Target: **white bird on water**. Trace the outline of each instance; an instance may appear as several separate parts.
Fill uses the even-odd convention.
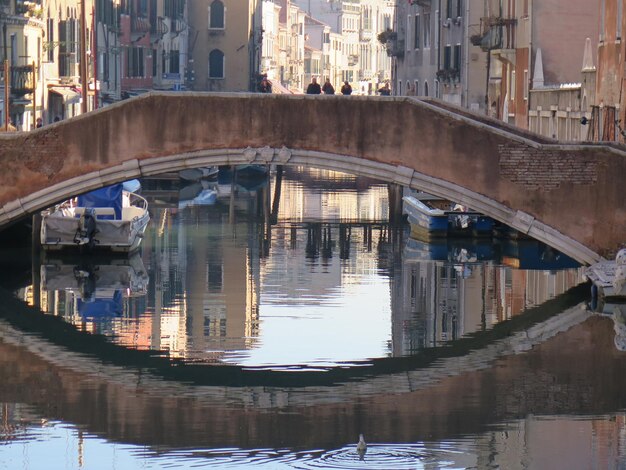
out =
[[[363,433],[359,435],[359,440],[356,447],[357,453],[358,453],[361,460],[363,460],[363,458],[367,450],[367,445],[364,439]]]

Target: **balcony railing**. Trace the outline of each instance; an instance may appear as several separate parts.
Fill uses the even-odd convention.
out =
[[[506,49],[515,49],[515,28],[517,24],[517,18],[507,18],[491,16],[481,18],[481,29],[480,33],[475,34],[470,37],[472,44],[476,46],[480,46],[483,50]]]
[[[151,29],[151,25],[149,19],[146,17],[139,16],[132,18],[131,27],[131,33],[148,33]]]
[[[151,22],[150,28],[151,26],[150,32],[152,36],[158,36],[162,37],[163,36],[169,32],[169,29],[165,22],[163,17],[158,17],[156,21],[152,23]]]
[[[11,66],[10,69],[10,83],[9,83],[12,95],[17,96],[22,96],[26,94],[33,93],[35,89],[35,78],[33,70],[33,65],[28,65],[24,66]],[[5,85],[4,68],[0,66],[0,84]]]

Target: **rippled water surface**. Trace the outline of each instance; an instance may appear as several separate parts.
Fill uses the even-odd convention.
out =
[[[386,185],[371,180],[320,170],[293,168],[253,180],[237,179],[188,183],[173,175],[141,181],[152,218],[140,252],[132,256],[62,256],[50,254],[7,266],[16,276],[6,276],[17,296],[5,296],[0,308],[0,468],[377,468],[623,468],[626,427],[624,418],[626,357],[619,347],[621,305],[603,305],[601,314],[588,311],[588,290],[577,263],[552,249],[511,233],[488,239],[417,240],[409,237],[409,226],[389,224],[389,191]],[[356,443],[361,432],[369,446],[358,453]]]

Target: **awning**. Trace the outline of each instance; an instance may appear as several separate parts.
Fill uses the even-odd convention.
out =
[[[270,81],[272,88],[272,93],[277,94],[292,94],[292,92],[281,84],[278,80],[270,80]]]
[[[79,103],[81,98],[81,94],[68,87],[49,87],[48,91],[60,95],[65,103],[66,104],[74,104]]]

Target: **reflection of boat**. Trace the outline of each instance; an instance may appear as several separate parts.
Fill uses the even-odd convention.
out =
[[[493,250],[497,247],[490,240],[482,239],[475,240],[462,238],[454,239],[439,238],[430,240],[421,240],[410,238],[407,241],[404,252],[406,257],[422,260],[450,261],[460,263],[470,263],[496,259],[497,255]]]
[[[265,187],[268,182],[268,167],[261,165],[240,165],[235,167],[235,171],[230,167],[221,167],[218,177],[216,188],[218,192],[218,197],[223,198],[229,196],[233,190],[237,193],[253,193]]]
[[[179,196],[178,207],[182,209],[189,206],[208,205],[214,204],[217,200],[218,191],[217,190],[217,183],[209,183],[205,180],[201,181],[195,182],[180,189]]]
[[[76,303],[76,309],[81,316],[90,318],[117,315],[122,313],[123,301],[125,297],[141,296],[146,294],[149,280],[145,267],[139,254],[135,253],[128,258],[106,258],[90,256],[54,258],[47,256],[41,266],[41,288],[46,291],[57,291],[61,290],[73,297]]]
[[[234,168],[237,180],[241,179],[248,180],[265,178],[267,175],[269,170],[266,165],[246,164],[236,165]],[[229,166],[221,166],[219,170],[218,179],[220,183],[229,182],[233,175],[233,168]]]
[[[614,298],[626,300],[626,249],[622,249],[618,253],[615,260],[606,260],[596,263],[585,270],[585,277],[593,283],[594,287],[597,291],[597,295],[601,297]]]
[[[407,257],[423,260],[449,261],[457,263],[470,263],[484,261],[491,261],[518,269],[533,270],[548,270],[577,268],[581,265],[576,261],[549,246],[535,240],[528,239],[520,240],[502,240],[459,238],[444,238],[422,239],[409,238],[404,249]]]
[[[533,239],[509,239],[500,241],[502,248],[502,264],[519,269],[534,270],[547,270],[579,268],[580,264],[576,260],[545,244]]]
[[[219,166],[212,166],[210,167],[205,167],[184,169],[179,172],[179,177],[184,180],[189,181],[199,181],[203,179],[209,179],[217,177],[219,170]]]
[[[42,246],[47,249],[59,249],[66,247],[106,248],[115,251],[133,251],[139,246],[150,217],[147,208],[147,201],[137,194],[124,190],[121,183],[90,192],[64,202],[51,209],[42,212],[41,239]]]
[[[179,200],[178,206],[180,209],[191,206],[213,205],[217,200],[217,196],[218,192],[214,189],[202,189],[194,198],[190,199],[183,199]]]
[[[403,210],[406,214],[411,225],[412,236],[433,237],[461,236],[470,237],[492,237],[494,221],[489,217],[477,212],[468,210],[457,204],[453,210],[438,209],[430,200],[421,200],[414,196],[404,196]]]

